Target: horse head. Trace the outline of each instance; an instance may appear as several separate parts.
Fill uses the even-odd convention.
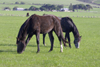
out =
[[[82,36],[78,36],[80,37],[75,37],[74,42],[76,48],[79,48],[80,43],[81,39]]]
[[[17,43],[17,53],[22,53],[25,49],[25,41],[21,40],[22,39],[17,38],[16,45]]]

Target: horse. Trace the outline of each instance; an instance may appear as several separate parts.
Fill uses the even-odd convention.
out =
[[[53,16],[42,16],[34,14],[32,15],[24,22],[20,28],[17,38],[16,42],[17,46],[17,53],[22,53],[25,49],[25,48],[32,37],[34,35],[36,35],[37,47],[37,54],[40,50],[39,43],[39,38],[40,34],[44,34],[48,33],[49,35],[50,40],[51,44],[51,48],[50,48],[49,52],[53,50],[53,46],[54,38],[52,34],[53,30],[55,32],[59,40],[60,44],[60,51],[63,52],[63,48],[62,41],[65,47],[66,45],[67,47],[66,43],[69,43],[64,39],[63,35],[62,30],[60,23],[60,20],[57,18]],[[27,40],[26,38],[27,36]]]
[[[29,13],[27,13],[26,16],[27,18],[29,15]]]
[[[72,32],[74,36],[74,44],[76,48],[79,48],[80,43],[81,39],[81,35],[80,37],[79,32],[77,28],[72,19],[68,17],[64,17],[62,18],[58,17],[60,21],[63,32],[67,33],[65,35],[65,40],[69,39],[68,40],[70,49],[71,48],[70,37],[70,32]],[[45,47],[45,38],[46,34],[43,34],[43,43]],[[45,14],[45,16],[46,16],[46,15]]]

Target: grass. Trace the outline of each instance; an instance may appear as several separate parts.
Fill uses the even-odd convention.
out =
[[[21,54],[17,54],[16,49],[17,49],[16,42],[16,37],[18,33],[19,29],[22,24],[28,17],[20,17],[4,16],[0,16],[0,49],[0,67],[100,67],[100,50],[100,43],[99,39],[100,33],[100,22],[99,18],[80,18],[72,17],[73,20],[77,27],[79,31],[80,35],[82,35],[82,39],[80,44],[80,48],[78,49],[76,49],[73,43],[73,38],[74,40],[72,33],[70,33],[71,35],[71,42],[72,47],[71,49],[68,47],[64,48],[64,52],[62,53],[60,53],[60,45],[58,39],[54,33],[54,36],[55,37],[54,44],[54,48],[52,52],[48,52],[50,48],[50,44],[49,39],[47,34],[46,37],[46,46],[43,46],[42,41],[42,35],[40,35],[40,53],[38,53],[37,55],[36,50],[37,52],[36,39],[34,35],[26,48],[26,50]]]
[[[97,0],[93,3],[100,4],[100,0]]]
[[[100,4],[100,0],[90,0],[91,3]],[[84,0],[81,1],[84,2]]]
[[[100,17],[100,9],[95,9],[96,11],[93,10],[85,12],[86,11],[73,12],[52,12],[48,11],[50,12],[45,11],[0,11],[0,14],[5,15],[22,15],[26,16],[26,13],[29,12],[30,15],[34,14],[43,15],[44,13],[47,14],[52,14],[60,17],[65,16],[69,16],[74,17],[72,16],[78,17],[76,16],[81,17],[85,16],[84,17],[86,16],[89,17],[97,16],[95,17]]]
[[[55,4],[60,5],[64,5],[64,7],[68,7],[68,4],[69,6],[72,2],[73,6],[75,4],[89,4],[87,3],[76,0],[41,0],[43,1],[39,0],[19,0],[21,1],[17,0],[3,0],[1,1],[0,2],[0,10],[3,10],[5,6],[6,7],[10,7],[12,11],[13,9],[13,8],[17,6],[17,7],[22,8],[28,8],[32,6],[32,4],[32,3],[37,4],[54,4],[57,5]],[[25,2],[25,4],[23,5],[19,5],[21,4],[16,5],[15,2]],[[41,5],[33,5],[34,6],[39,8]],[[95,5],[88,3],[92,6],[97,6],[99,5]],[[4,3],[6,4],[1,4]]]
[[[68,1],[64,0],[60,1],[62,0],[41,0],[43,1],[39,0],[35,1],[37,0],[27,0],[29,1],[25,0],[19,0],[21,1],[17,0],[4,0],[2,1],[1,2],[1,3],[5,2],[6,3],[10,3],[21,2],[25,2],[26,4],[30,3],[30,4],[34,3],[39,4],[49,4],[47,3],[52,4],[62,4],[67,5],[65,4],[69,5],[71,3],[75,4],[78,3],[82,3],[82,2],[75,0],[66,0]]]

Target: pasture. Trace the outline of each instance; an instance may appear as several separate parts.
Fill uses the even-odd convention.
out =
[[[70,33],[71,37],[71,43],[72,47],[71,49],[68,47],[64,47],[63,52],[64,53],[60,53],[60,44],[56,35],[55,34],[55,33],[53,34],[55,39],[54,40],[54,48],[52,52],[48,52],[50,48],[50,41],[48,35],[46,35],[46,45],[45,47],[42,43],[42,35],[40,35],[40,53],[37,54],[36,52],[37,50],[36,38],[34,35],[27,46],[25,51],[21,54],[17,54],[16,38],[20,27],[23,23],[28,17],[24,17],[6,16],[0,16],[0,67],[100,67],[100,34],[100,18],[83,18],[71,17],[76,25],[79,31],[80,35],[82,35],[81,43],[80,44],[80,48],[78,49],[76,49],[73,43],[73,35],[74,34]]]
[[[96,6],[100,7],[99,5],[95,5],[90,3],[83,2],[76,0],[66,0],[68,1],[64,0],[41,0],[43,1],[39,0],[19,0],[21,1],[17,0],[4,0],[0,1],[0,11],[4,9],[4,7],[8,7],[11,8],[12,11],[14,7],[24,8],[28,8],[32,6],[38,7],[38,8],[44,4],[48,4],[61,5],[65,5],[63,6],[68,8],[71,3],[74,5],[75,4],[90,4],[92,6]],[[18,3],[22,2],[26,3],[21,5],[22,4],[15,4],[15,2],[20,2]],[[96,0],[95,4],[96,3],[100,4],[100,1],[99,0]],[[99,9],[99,8],[98,7],[98,9]]]
[[[27,0],[29,1],[25,0],[19,0],[21,1],[17,0],[4,0],[0,2],[2,3],[6,2],[4,3],[10,3],[21,2],[25,2],[25,4],[33,4],[31,3],[40,4],[49,4],[47,3],[52,4],[58,4],[69,5],[71,3],[75,4],[78,3],[84,3],[76,0],[69,0],[65,1],[67,0],[61,0],[63,1],[59,0],[58,1],[56,0],[41,0],[43,1],[39,0],[35,1],[37,0]]]
[[[86,11],[73,12],[57,12],[45,11],[0,11],[0,15],[7,16],[12,16],[10,15],[15,16],[26,16],[26,13],[30,12],[29,13],[29,15],[36,14],[40,15],[47,14],[51,14],[61,17],[69,16],[70,17],[99,17],[100,19],[100,9],[93,9],[95,10],[88,11],[84,12]]]

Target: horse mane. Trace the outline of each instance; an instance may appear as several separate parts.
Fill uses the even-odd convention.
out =
[[[21,39],[22,40],[24,36],[24,33],[27,32],[28,27],[32,20],[32,18],[37,18],[39,15],[34,14],[30,16],[22,25],[20,29],[18,34],[17,39]]]
[[[23,35],[27,28],[29,22],[33,15],[29,17],[22,25],[19,31],[17,38],[18,39],[23,38]],[[34,15],[35,15],[35,14],[34,13]],[[23,39],[21,39],[21,40],[22,40]]]
[[[74,37],[79,37],[79,33],[77,28],[73,21],[70,17],[62,17],[65,18],[70,21],[71,21],[71,26],[72,24],[73,31],[72,31],[74,35]]]
[[[71,21],[72,24],[76,27],[76,26],[73,21],[70,17],[65,17],[66,19]]]

